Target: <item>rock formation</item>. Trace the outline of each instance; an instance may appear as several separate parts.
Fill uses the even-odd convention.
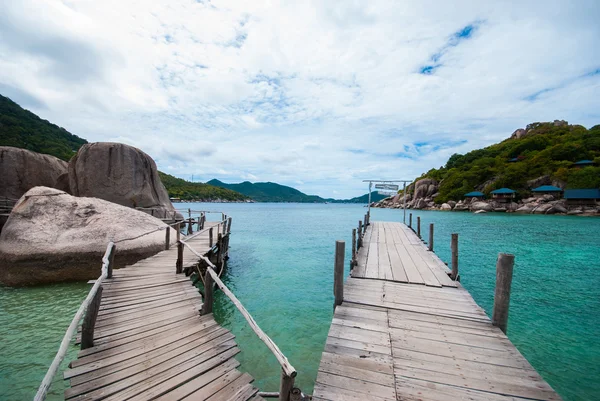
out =
[[[15,206],[0,236],[0,282],[6,285],[17,286],[57,282],[93,279],[100,275],[101,259],[109,241],[115,242],[117,247],[115,262],[117,268],[152,255],[164,249],[166,225],[158,219],[145,213],[96,198],[76,197],[52,188],[36,187],[27,192]],[[177,237],[172,231],[170,238]]]
[[[73,195],[99,198],[125,206],[152,209],[155,216],[160,217],[173,216],[174,210],[167,192],[159,177],[154,160],[145,153],[134,147],[118,143],[92,143],[82,146],[76,155],[70,161],[68,166],[70,191]]]
[[[67,173],[67,163],[53,156],[38,153],[23,149],[5,146],[0,146],[0,192],[1,196],[14,199],[18,199],[30,189],[36,186],[41,186],[54,187],[59,177],[63,174]]]

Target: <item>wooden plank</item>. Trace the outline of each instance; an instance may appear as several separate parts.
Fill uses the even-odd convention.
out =
[[[206,401],[214,401],[225,400],[232,401],[239,398],[242,394],[252,393],[243,399],[245,400],[250,396],[257,392],[250,384],[254,380],[248,373],[244,373],[211,396]]]
[[[396,400],[396,395],[395,388],[365,381],[366,380],[355,379],[323,372],[319,372],[316,381],[316,383],[332,387],[349,390],[357,394],[379,397],[385,399]]]
[[[162,396],[158,397],[155,401],[166,401],[182,399],[192,394],[232,370],[238,367],[239,363],[234,359],[230,359],[217,367],[202,375],[184,384]]]
[[[372,242],[364,246],[369,248],[368,253],[368,257],[366,263],[365,273],[364,277],[374,278],[378,278],[379,264],[379,247],[377,242]]]
[[[408,282],[418,284],[424,284],[425,282],[419,271],[416,267],[412,259],[409,255],[408,252],[402,243],[397,243],[393,245],[395,245],[396,251],[402,263],[404,269],[407,276]]]
[[[402,261],[395,245],[395,241],[388,244],[387,249],[390,265],[392,272],[392,277],[394,281],[405,282],[409,282],[408,277],[404,268]]]
[[[388,252],[388,246],[386,242],[379,242],[378,246],[379,264],[378,278],[385,280],[393,280],[393,276],[392,269]]]
[[[206,400],[214,394],[222,389],[230,383],[241,377],[242,377],[242,373],[236,370],[232,370],[221,376],[212,382],[208,385],[203,387],[197,391],[186,397],[182,400],[195,401],[201,401]]]

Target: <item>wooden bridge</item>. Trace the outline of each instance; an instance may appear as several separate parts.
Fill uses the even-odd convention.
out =
[[[193,219],[191,210],[185,223],[188,236],[183,239],[181,222],[176,223],[175,230],[165,229],[165,251],[124,268],[112,271],[112,262],[118,246],[110,242],[103,260],[102,273],[80,308],[66,333],[58,353],[38,391],[36,400],[43,400],[82,317],[83,321],[77,340],[81,345],[81,351],[63,375],[70,385],[64,392],[65,400],[262,400],[251,376],[236,369],[240,365],[234,358],[240,351],[235,342],[233,334],[217,324],[212,315],[213,290],[215,283],[236,306],[259,337],[275,355],[283,368],[280,392],[260,393],[287,401],[292,394],[300,394],[300,390],[293,387],[296,371],[269,337],[263,332],[243,306],[219,278],[227,255],[232,220],[223,215],[220,222],[207,222],[204,212]],[[191,284],[203,281],[204,300],[197,288]],[[197,225],[197,232],[193,232],[192,225]]]
[[[512,254],[499,257],[493,323],[458,281],[457,243],[453,240],[453,272],[423,243],[412,229],[401,223],[374,222],[365,227],[360,221],[358,231],[354,230],[352,270],[349,278],[343,283],[343,266],[344,242],[337,242],[334,294],[336,299],[334,315],[319,368],[312,400],[498,400],[557,400],[561,399],[527,361],[505,335],[512,273]],[[433,226],[431,226],[429,247],[433,248]],[[420,219],[417,230],[420,235]]]

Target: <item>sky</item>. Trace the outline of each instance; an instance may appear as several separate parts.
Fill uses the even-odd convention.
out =
[[[590,127],[600,123],[600,0],[441,1],[328,1],[48,0],[5,0],[0,3],[0,93],[42,117],[91,142],[104,141],[122,142],[138,147],[153,157],[161,171],[183,178],[204,182],[216,177],[224,182],[269,181],[290,185],[306,193],[346,199],[368,191],[364,179],[413,179],[430,169],[444,165],[449,156],[499,142],[532,122],[560,119]]]

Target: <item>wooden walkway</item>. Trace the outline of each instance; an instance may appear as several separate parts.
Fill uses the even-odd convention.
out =
[[[211,314],[200,316],[202,297],[185,274],[175,274],[177,246],[124,268],[114,271],[113,278],[104,281],[101,301],[94,332],[94,347],[81,350],[64,375],[71,385],[65,391],[65,400],[184,400],[263,400],[257,395],[258,389],[252,386],[252,376],[235,369],[240,365],[233,357],[239,352],[232,333],[218,325]],[[186,241],[199,253],[206,254],[210,249],[208,230]],[[184,268],[198,264],[198,257],[185,247],[183,262]],[[206,222],[205,228],[219,224]]]
[[[372,222],[363,239],[363,246],[357,254],[358,263],[345,283],[343,303],[336,308],[322,357],[314,390],[314,400],[482,400],[561,400],[519,352],[502,331],[493,325],[485,313],[460,284],[449,279],[447,266],[432,253],[414,233],[403,224]]]

